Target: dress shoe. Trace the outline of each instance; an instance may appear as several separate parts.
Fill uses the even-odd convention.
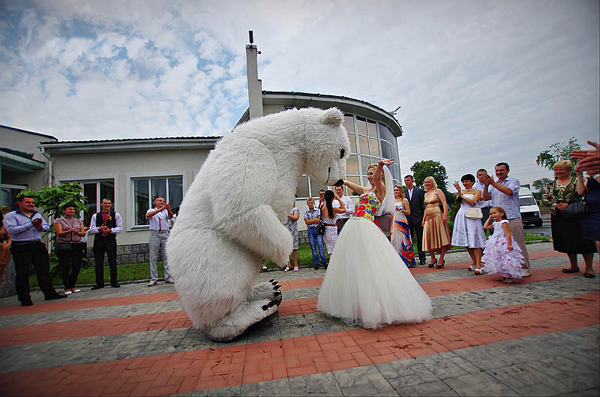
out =
[[[92,287],[91,290],[95,290],[99,289],[104,288],[104,285],[96,285]]]
[[[319,264],[315,264],[314,266],[314,270],[318,270],[320,266]]]
[[[148,283],[148,287],[151,287],[156,285],[158,283],[155,281],[151,281]]]
[[[26,300],[21,302],[21,306],[32,306],[33,304],[34,303],[30,300]]]
[[[165,283],[170,284],[174,284],[174,283],[173,279],[169,279],[171,278],[167,279],[166,278]]]
[[[111,284],[111,288],[120,288],[120,284],[118,283],[113,283],[115,284]]]
[[[58,293],[54,295],[46,296],[45,299],[46,301],[50,300],[54,300],[59,299],[66,298],[69,296],[64,294],[58,294]]]

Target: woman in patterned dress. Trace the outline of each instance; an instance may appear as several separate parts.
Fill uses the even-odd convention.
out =
[[[330,259],[334,251],[338,235],[336,217],[337,214],[345,213],[346,209],[344,204],[331,190],[325,191],[325,201],[322,206],[321,215],[322,219],[325,224],[325,232],[323,236],[323,241],[325,242]],[[336,208],[333,208],[333,200],[335,199],[340,203],[340,207]]]
[[[407,267],[416,267],[415,257],[411,240],[411,234],[407,218],[410,214],[410,206],[409,201],[405,198],[402,186],[397,185],[394,186],[395,208],[391,233],[391,242],[392,244],[403,260]]]
[[[369,166],[367,177],[372,187],[366,188],[344,180],[344,185],[361,194],[359,202],[353,215],[345,226],[337,241],[336,253],[332,258],[320,289],[317,307],[320,311],[330,316],[339,318],[350,324],[358,324],[365,328],[378,328],[391,324],[423,322],[432,318],[432,309],[431,300],[414,278],[392,245],[373,221],[376,213],[385,211],[390,213],[394,211],[393,184],[391,174],[385,165],[394,164],[391,158]]]

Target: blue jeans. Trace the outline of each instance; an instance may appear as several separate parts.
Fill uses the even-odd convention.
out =
[[[319,253],[321,258],[321,265],[327,265],[327,260],[325,255],[325,251],[323,243],[322,236],[317,234],[317,227],[312,227],[314,228],[308,227],[308,237],[312,252],[314,265],[319,265]],[[318,252],[317,249],[317,244],[318,246]]]

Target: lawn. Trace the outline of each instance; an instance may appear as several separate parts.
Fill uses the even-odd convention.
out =
[[[126,264],[118,266],[118,276],[119,282],[139,280],[149,280],[150,276],[149,263]],[[300,267],[313,267],[311,248],[308,244],[302,244],[298,250],[298,263]],[[78,284],[95,284],[95,271],[93,267],[82,268],[78,280]],[[530,234],[526,234],[526,242],[530,244],[537,241],[551,242],[550,238],[543,236]],[[56,273],[52,278],[54,285],[62,285],[62,280],[55,269],[52,273]],[[277,265],[267,258],[265,262],[269,269],[281,269]],[[110,282],[109,268],[105,265],[104,272],[105,283],[108,285]],[[30,286],[35,288],[38,284],[37,279],[34,273],[30,278]],[[158,262],[159,279],[164,276],[163,262]],[[51,256],[51,268],[55,268],[58,264],[57,259]],[[459,247],[452,250],[463,249]],[[415,248],[415,254],[417,253]]]

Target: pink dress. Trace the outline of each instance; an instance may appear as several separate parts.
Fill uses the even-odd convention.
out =
[[[485,263],[483,270],[490,274],[497,274],[507,278],[522,278],[524,274],[522,266],[524,259],[522,252],[512,236],[511,239],[513,250],[509,251],[507,241],[502,224],[508,224],[508,220],[503,220],[500,222],[494,222],[494,232],[485,243],[484,254],[481,261]]]

